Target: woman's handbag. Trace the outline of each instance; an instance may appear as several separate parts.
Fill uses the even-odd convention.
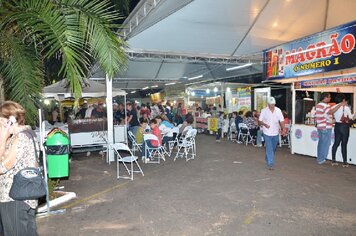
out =
[[[39,168],[33,168],[29,167],[21,170],[14,176],[13,183],[9,193],[9,195],[12,199],[21,201],[26,200],[36,200],[46,195],[46,185]]]
[[[47,194],[46,183],[42,175],[40,168],[31,167],[27,167],[19,171],[14,177],[12,186],[10,190],[9,195],[12,199],[21,201],[26,200],[36,200],[46,195]],[[32,134],[30,134],[33,142],[36,158],[37,161],[38,157],[36,148],[35,141]]]
[[[345,116],[344,112],[345,110],[344,106],[343,108],[343,113],[340,119],[340,122],[344,124],[350,124],[350,120],[348,116]]]

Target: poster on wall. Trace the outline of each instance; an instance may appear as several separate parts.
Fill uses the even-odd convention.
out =
[[[260,112],[261,110],[267,106],[267,99],[271,94],[271,88],[269,87],[267,88],[262,88],[254,89],[254,109]]]
[[[356,67],[356,21],[348,23],[298,40],[296,40],[264,51],[264,56],[265,66],[264,70],[266,80],[276,80],[285,78],[289,78],[314,74]]]
[[[251,110],[251,87],[244,87],[240,88],[237,88],[237,111],[247,111]]]
[[[225,93],[225,100],[226,106],[228,113],[231,113],[238,110],[237,103],[237,90],[230,90]]]

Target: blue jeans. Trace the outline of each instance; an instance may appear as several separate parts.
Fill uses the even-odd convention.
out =
[[[273,167],[274,165],[274,160],[276,148],[279,141],[279,135],[274,136],[270,136],[263,134],[265,143],[266,151],[265,157],[266,163],[268,167]]]
[[[326,160],[331,142],[331,129],[326,129],[322,130],[318,130],[319,142],[318,140],[317,151],[317,162],[320,164]]]
[[[146,141],[143,141],[142,146],[142,157],[150,158],[150,156],[147,156],[146,155],[146,147],[150,148],[154,148],[155,146],[152,145],[150,141],[144,142]],[[149,155],[149,153],[147,153],[147,155]]]
[[[258,130],[257,133],[256,141],[256,145],[257,145],[261,146],[262,144],[262,139],[263,131],[262,130]]]
[[[216,134],[216,140],[220,140],[222,135],[222,128],[219,128]]]
[[[140,126],[132,126],[128,129],[135,135],[136,135],[136,133]]]

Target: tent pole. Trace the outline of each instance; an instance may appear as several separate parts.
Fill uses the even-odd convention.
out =
[[[106,93],[107,117],[108,134],[109,150],[108,149],[109,165],[113,160],[114,162],[114,154],[112,148],[111,149],[113,142],[114,144],[113,125],[113,113],[112,94],[112,80],[106,73]]]
[[[294,125],[295,127],[295,115],[296,99],[296,92],[294,87],[294,83],[293,82],[291,86],[292,96],[292,126],[291,128],[293,129],[289,132],[293,132],[294,128],[295,129]],[[293,147],[293,143],[291,140],[291,146],[290,151],[291,149],[291,154],[294,154]],[[292,141],[292,138],[291,139]]]

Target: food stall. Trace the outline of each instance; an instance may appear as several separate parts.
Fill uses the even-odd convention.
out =
[[[307,37],[266,50],[264,54],[265,58],[265,73],[267,81],[291,84],[292,92],[292,116],[291,139],[291,152],[316,157],[317,153],[318,133],[312,121],[312,106],[320,101],[318,98],[321,92],[342,93],[349,94],[351,109],[355,114],[356,108],[356,39],[356,21],[355,21]],[[356,164],[356,159],[354,155],[356,152],[356,128],[350,128],[350,135],[347,149],[348,151],[348,162],[351,164]],[[297,91],[303,91],[315,94],[311,102],[302,101],[301,110],[302,112],[298,109],[296,95]],[[336,156],[336,161],[342,161],[341,148],[339,146]],[[331,144],[328,158],[331,159]],[[334,140],[334,132],[332,132],[332,145]]]
[[[107,143],[104,138],[108,139],[108,130],[109,124],[112,124],[112,120],[108,119],[76,119],[78,120],[73,120],[66,125],[59,127],[69,134],[71,146],[74,151],[85,151],[91,148],[101,146]],[[44,88],[43,95],[46,98],[52,98],[61,101],[73,96],[70,90],[68,81],[63,80]],[[84,78],[82,85],[82,97],[90,98],[97,97],[103,97],[107,96],[107,91],[106,86],[97,82],[85,79]],[[113,134],[114,142],[122,142],[127,143],[126,125],[113,125]],[[123,96],[126,104],[126,92],[117,88],[112,88],[112,96]],[[46,125],[46,131],[48,132],[52,127]],[[108,107],[108,113],[112,107]],[[90,99],[86,99],[87,101],[91,101]]]

